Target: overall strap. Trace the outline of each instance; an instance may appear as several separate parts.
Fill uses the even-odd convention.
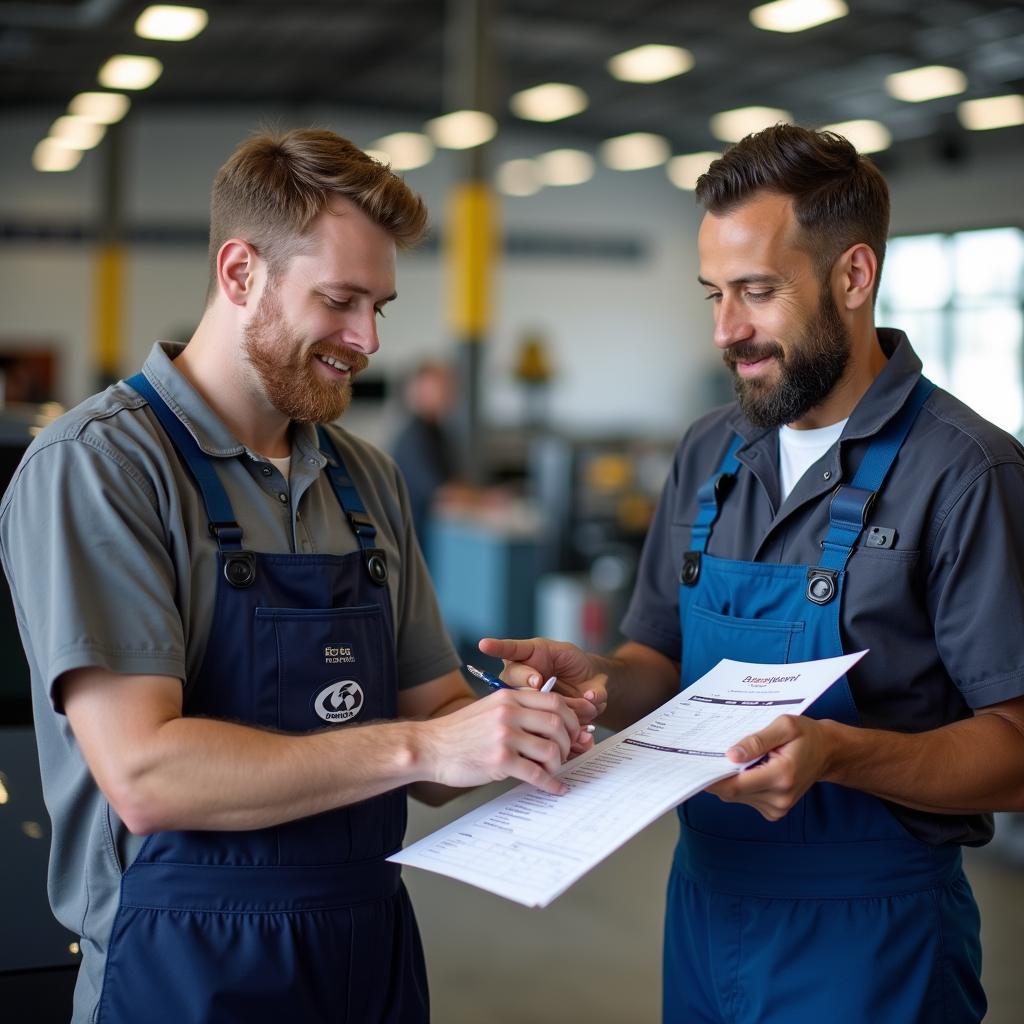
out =
[[[698,490],[698,513],[692,528],[690,549],[684,553],[680,574],[680,583],[686,587],[695,587],[700,577],[702,555],[705,551],[714,525],[720,513],[722,504],[730,491],[740,464],[735,454],[743,443],[743,437],[735,434],[717,469]]]
[[[828,531],[822,543],[823,553],[820,563],[808,571],[807,598],[815,603],[824,605],[835,595],[837,574],[843,570],[866,524],[872,505],[899,451],[925,402],[936,386],[930,381],[921,376],[903,406],[873,439],[850,485],[837,487],[830,504]]]
[[[317,424],[316,428],[320,450],[328,459],[326,471],[339,504],[355,535],[371,578],[375,583],[382,584],[387,580],[387,569],[383,551],[375,547],[377,531],[367,512],[339,450],[322,424]]]
[[[698,552],[704,552],[711,534],[713,526],[719,516],[722,504],[735,478],[736,473],[740,467],[736,454],[744,439],[736,433],[733,438],[717,469],[704,483],[698,491],[698,513],[691,531],[691,550]]]
[[[229,498],[210,460],[200,447],[193,436],[181,422],[147,378],[141,372],[126,380],[127,384],[145,398],[186,465],[200,490],[209,521],[209,528],[221,551],[236,551],[242,549],[242,531],[236,520]]]

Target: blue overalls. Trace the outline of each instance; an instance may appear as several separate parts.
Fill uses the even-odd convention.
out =
[[[187,831],[151,834],[122,878],[121,901],[112,931],[97,1019],[100,1024],[229,1024],[261,1024],[341,1022],[352,1024],[419,1024],[429,1019],[424,959],[412,909],[397,866],[383,859],[401,846],[406,823],[406,792],[398,789],[357,804],[269,828],[235,832]],[[227,496],[211,461],[141,373],[127,382],[148,400],[200,489],[218,547],[219,568],[215,611],[202,667],[185,687],[184,712],[292,733],[397,717],[397,669],[384,554],[373,547],[375,530],[329,436],[318,428],[333,488],[361,546],[348,555],[265,554],[247,551]]]
[[[704,792],[680,806],[681,833],[669,882],[664,947],[664,1021],[668,1024],[962,1024],[980,1021],[987,1005],[980,984],[979,916],[961,865],[960,847],[932,847],[910,836],[881,800],[853,789],[818,782],[780,822],[769,822],[750,806],[726,803]],[[864,527],[871,503],[933,385],[922,379],[900,412],[877,434],[850,484],[835,491],[820,563],[815,566],[746,562],[710,556],[706,550],[716,518],[740,464],[735,455],[743,440],[736,436],[717,471],[699,491],[699,509],[681,571],[682,687],[692,684],[722,658],[768,663],[796,662],[841,655],[840,611],[847,565]],[[858,725],[858,714],[845,676],[808,709],[811,716]],[[899,675],[899,664],[881,669]]]

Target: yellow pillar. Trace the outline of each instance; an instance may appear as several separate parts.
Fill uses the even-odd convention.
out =
[[[493,270],[496,254],[497,235],[496,210],[493,194],[485,182],[467,181],[456,186],[451,196],[449,229],[446,236],[447,279],[449,283],[449,323],[454,335],[461,341],[480,342],[486,334],[491,314]]]
[[[93,361],[96,374],[101,382],[110,383],[120,378],[124,335],[123,315],[125,289],[124,246],[115,242],[101,242],[97,251],[95,268]]]

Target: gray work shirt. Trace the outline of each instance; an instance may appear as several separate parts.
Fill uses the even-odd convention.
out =
[[[54,683],[70,669],[97,665],[120,673],[174,676],[187,684],[200,667],[210,631],[217,580],[217,549],[198,490],[151,410],[137,393],[122,382],[85,401],[48,427],[29,447],[0,505],[0,550],[32,676],[34,712],[44,794],[53,824],[49,885],[51,904],[60,922],[82,937],[83,964],[76,996],[76,1020],[87,1018],[99,995],[107,941],[118,901],[121,875],[144,841],[126,830],[95,785],[63,713]],[[289,483],[266,459],[241,445],[172,364],[182,346],[156,344],[145,364],[145,374],[215,464],[251,551],[346,554],[359,548],[330,484],[312,425],[295,425]],[[376,544],[387,553],[400,689],[421,684],[455,669],[459,663],[444,628],[413,530],[404,482],[390,457],[334,425],[330,430],[377,532]]]
[[[1024,695],[1024,645],[1020,641],[1024,609],[1024,450],[1017,441],[939,388],[928,398],[871,510],[868,525],[895,530],[895,546],[881,550],[858,544],[848,564],[839,615],[844,651],[871,650],[848,676],[864,726],[910,733],[933,729],[971,715],[972,710]],[[680,662],[685,637],[681,635],[678,596],[680,570],[696,515],[698,487],[715,472],[735,432],[744,438],[737,456],[742,465],[711,536],[708,553],[724,558],[779,564],[818,564],[828,524],[829,500],[838,483],[850,481],[872,438],[906,401],[921,373],[921,363],[903,333],[879,328],[878,337],[889,360],[851,415],[838,442],[807,470],[784,502],[780,502],[778,431],[753,427],[733,403],[698,420],[681,441],[642,555],[637,584],[621,629],[626,636]],[[991,815],[935,815],[890,804],[897,817],[912,834],[929,843],[981,844],[992,837]]]

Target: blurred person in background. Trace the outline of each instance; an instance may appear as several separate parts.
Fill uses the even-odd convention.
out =
[[[420,1024],[430,1017],[418,929],[397,867],[385,859],[402,845],[407,791],[437,803],[459,788],[511,776],[562,793],[553,773],[571,752],[591,743],[576,716],[594,717],[591,702],[508,689],[478,701],[459,673],[414,536],[407,494],[392,460],[334,423],[350,402],[353,379],[378,349],[377,318],[395,295],[395,248],[414,244],[426,224],[424,204],[391,171],[333,132],[308,129],[250,138],[223,165],[213,185],[207,305],[188,345],[157,342],[140,373],[92,397],[43,431],[29,448],[0,506],[0,549],[29,663],[44,794],[53,824],[49,887],[54,914],[82,939],[74,1022],[327,1022]]]
[[[457,382],[451,367],[431,359],[417,366],[406,382],[403,394],[407,416],[392,445],[392,454],[402,474],[408,489],[412,521],[421,546],[426,551],[426,531],[434,500],[443,495],[446,486],[456,484],[459,477],[459,461],[456,445],[447,428],[447,421],[455,407],[457,399]]]
[[[836,134],[782,124],[747,137],[713,162],[696,189],[706,212],[699,232],[700,282],[714,308],[714,340],[734,378],[737,401],[696,421],[681,443],[646,542],[633,597],[621,628],[628,641],[608,658],[546,639],[481,641],[484,652],[506,660],[505,679],[530,686],[557,674],[562,692],[608,700],[602,723],[619,728],[646,715],[726,658],[757,663],[799,662],[870,649],[870,653],[801,716],[784,716],[730,749],[732,761],[765,760],[716,784],[679,807],[681,830],[668,888],[663,971],[665,1020],[674,1024],[973,1024],[985,1016],[978,910],[961,865],[961,846],[981,846],[993,837],[993,811],[1024,809],[1024,665],[1020,637],[1024,608],[1024,451],[1017,441],[926,380],[906,334],[874,324],[874,309],[889,223],[889,189],[875,166]]]

